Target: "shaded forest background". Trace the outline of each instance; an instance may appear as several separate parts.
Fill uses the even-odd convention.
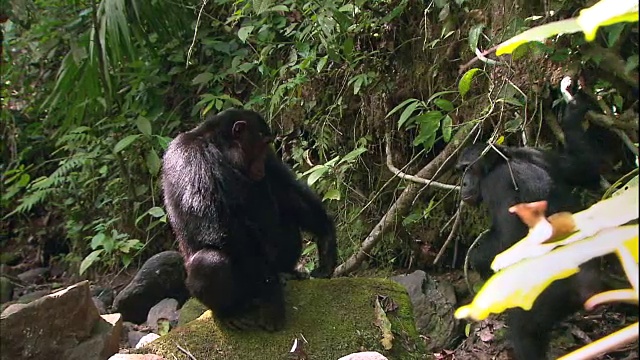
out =
[[[500,139],[510,145],[557,147],[563,140],[557,121],[559,79],[566,75],[581,76],[588,90],[615,121],[588,124],[588,132],[600,146],[596,151],[607,155],[601,170],[611,185],[637,166],[629,143],[637,143],[638,23],[613,25],[600,30],[596,43],[585,43],[582,33],[523,46],[512,56],[472,62],[476,49],[486,50],[530,27],[573,16],[593,1],[380,0],[328,1],[215,0],[206,2],[113,0],[81,1],[0,0],[2,25],[2,203],[1,238],[2,264],[15,267],[51,266],[53,278],[65,282],[87,277],[106,281],[131,272],[155,252],[177,248],[165,218],[158,179],[163,151],[177,133],[193,128],[206,112],[244,106],[263,113],[279,136],[275,145],[282,158],[323,197],[338,226],[340,274],[385,275],[418,268],[439,273],[461,268],[468,245],[489,225],[482,211],[461,207],[455,187],[461,178],[452,169],[456,150],[465,142]],[[313,267],[314,244],[305,246],[304,266]],[[603,194],[584,193],[585,205],[593,202]],[[436,266],[434,261],[450,238]]]

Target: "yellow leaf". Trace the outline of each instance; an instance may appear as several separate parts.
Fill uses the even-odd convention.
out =
[[[508,267],[494,274],[484,285],[470,304],[459,308],[454,315],[458,318],[471,318],[477,320],[485,319],[490,313],[499,313],[509,308],[520,307],[526,310],[530,309],[537,296],[554,281],[565,278],[579,271],[579,265],[593,258],[613,252],[621,248],[626,249],[627,242],[637,240],[639,226],[635,224],[602,230],[596,235],[558,248],[544,255],[524,260]]]
[[[634,22],[639,20],[639,9],[637,0],[602,0],[589,8],[583,9],[577,19],[577,22],[585,33],[585,37],[587,41],[594,41],[596,32],[599,27],[621,22]]]

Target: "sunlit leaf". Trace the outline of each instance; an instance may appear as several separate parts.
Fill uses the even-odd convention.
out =
[[[478,71],[481,69],[475,68],[468,70],[462,77],[459,82],[458,86],[458,90],[460,94],[460,95],[464,97],[471,87],[471,82],[473,78]]]
[[[245,43],[249,35],[250,35],[254,28],[254,26],[248,26],[244,27],[241,27],[238,31],[238,38],[244,43]]]
[[[559,34],[573,33],[582,31],[582,29],[575,18],[572,18],[546,24],[532,28],[521,33],[500,44],[495,51],[498,56],[511,53],[519,46],[530,41],[535,41],[542,42],[547,38]]]
[[[637,22],[639,19],[639,6],[637,0],[602,0],[589,8],[583,9],[577,18],[577,22],[585,34],[586,41],[594,41],[596,32],[599,27],[621,22]]]
[[[321,165],[322,166],[317,167],[313,172],[311,172],[307,180],[307,185],[311,186],[325,174],[329,169],[329,167]]]
[[[526,310],[531,309],[533,303],[539,294],[554,281],[568,277],[579,271],[579,266],[590,259],[611,253],[628,241],[638,241],[638,225],[628,225],[621,227],[606,229],[594,236],[556,249],[542,256],[527,259],[510,266],[496,273],[487,281],[471,303],[458,309],[454,315],[458,318],[471,318],[477,320],[483,320],[492,313],[499,313],[509,308],[520,307]]]
[[[527,258],[542,255],[559,246],[566,245],[586,238],[604,229],[615,227],[626,223],[639,217],[639,197],[638,186],[628,188],[620,195],[603,200],[582,211],[576,213],[571,216],[576,232],[562,240],[551,243],[545,243],[553,233],[551,224],[547,220],[542,221],[529,231],[526,237],[495,257],[491,265],[492,270],[497,271]]]
[[[338,163],[339,164],[347,162],[349,162],[355,159],[363,153],[364,153],[368,150],[367,149],[363,147],[362,147],[355,149],[344,156]]]
[[[330,189],[324,194],[323,201],[326,200],[340,200],[341,198],[341,194],[339,190],[337,189]]]
[[[446,115],[442,121],[442,122],[441,126],[443,135],[443,139],[445,142],[449,142],[451,138],[452,132],[452,118],[448,115]]]

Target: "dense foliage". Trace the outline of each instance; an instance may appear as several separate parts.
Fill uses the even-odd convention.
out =
[[[318,191],[337,218],[342,260],[355,252],[366,235],[408,185],[386,169],[389,157],[406,173],[414,173],[444,151],[444,147],[469,124],[509,143],[545,144],[557,142],[544,121],[557,97],[548,91],[557,79],[557,69],[586,71],[605,108],[618,115],[631,108],[634,100],[629,94],[637,83],[637,28],[623,24],[601,29],[599,41],[587,48],[582,37],[564,37],[548,43],[523,46],[514,56],[530,58],[517,65],[485,58],[463,76],[478,48],[488,48],[535,24],[569,16],[581,5],[566,1],[545,9],[542,3],[528,2],[519,12],[505,12],[489,1],[341,0],[321,1],[220,0],[203,2],[118,0],[68,1],[17,0],[2,8],[9,20],[3,24],[2,86],[2,180],[3,236],[19,243],[35,236],[42,248],[52,241],[65,248],[65,259],[82,273],[89,269],[111,270],[129,265],[133,259],[173,246],[159,195],[158,180],[162,152],[176,133],[193,127],[203,113],[241,105],[265,113],[278,134],[300,134],[282,138],[281,151],[299,174]],[[386,241],[368,253],[377,265],[411,266],[424,255],[431,260],[448,235],[440,233],[456,210],[455,192],[447,188],[422,192],[384,233]],[[475,237],[486,223],[470,216],[459,237]],[[458,180],[444,169],[439,174],[452,185]],[[428,249],[415,243],[416,237],[429,244]],[[385,149],[385,137],[394,144]]]

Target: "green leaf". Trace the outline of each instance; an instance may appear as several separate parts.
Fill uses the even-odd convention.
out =
[[[245,43],[249,35],[250,35],[254,28],[254,26],[247,26],[239,29],[238,34],[238,36],[241,41],[241,42]]]
[[[83,260],[80,265],[79,272],[81,276],[92,264],[98,260],[99,260],[100,256],[104,250],[103,249],[99,249],[92,252],[86,257]]]
[[[167,149],[169,144],[172,140],[172,138],[163,136],[155,135],[154,136],[157,141],[158,145],[164,150],[166,150]]]
[[[464,97],[471,87],[471,82],[476,73],[481,70],[478,68],[474,68],[469,70],[462,76],[458,85],[458,90],[460,93],[462,97]]]
[[[343,45],[343,51],[348,60],[349,58],[350,60],[353,51],[354,45],[354,41],[352,37],[347,37],[344,42]]]
[[[165,215],[165,212],[163,208],[159,207],[153,207],[147,211],[152,216],[156,218],[161,217]]]
[[[158,334],[158,335],[162,336],[168,334],[171,328],[169,320],[162,318],[161,318],[157,320]]]
[[[476,25],[470,29],[469,34],[469,44],[470,48],[474,53],[477,48],[478,48],[478,44],[480,36],[485,26],[484,24],[478,24]]]
[[[448,115],[446,115],[441,124],[443,136],[443,140],[448,143],[450,141],[452,133],[452,118]]]
[[[141,136],[140,134],[137,134],[133,135],[129,135],[126,137],[120,140],[114,147],[113,151],[114,153],[118,153],[123,150],[131,144]]]
[[[388,118],[395,113],[406,106],[408,104],[412,102],[419,102],[420,100],[413,98],[411,98],[404,101],[392,109],[385,117],[385,119]]]
[[[136,125],[141,133],[145,135],[150,136],[152,132],[152,129],[150,121],[146,118],[142,116],[139,116],[136,120]]]
[[[363,147],[362,147],[355,149],[349,153],[344,156],[338,163],[339,164],[352,161],[363,153],[367,151],[367,149]]]
[[[93,250],[97,249],[99,247],[103,246],[105,241],[106,237],[105,233],[101,232],[92,237],[91,243],[90,245]]]
[[[160,159],[158,155],[154,149],[149,149],[146,154],[145,158],[147,167],[149,171],[149,172],[152,176],[156,176],[158,173],[160,169],[161,163]]]
[[[260,14],[266,11],[272,4],[270,0],[253,0],[252,3],[254,11],[259,15]]]
[[[328,56],[323,56],[325,57],[320,58],[316,67],[317,72],[320,73],[326,64],[328,60]]]
[[[637,55],[631,55],[627,60],[626,64],[625,65],[625,73],[628,73],[638,67],[639,61],[639,56]]]
[[[320,165],[315,171],[314,171],[310,174],[307,180],[307,185],[311,186],[325,174],[329,169],[329,167]]]
[[[444,117],[440,111],[430,111],[417,117],[416,117],[415,121],[420,125],[420,130],[417,136],[414,140],[413,144],[416,146],[422,144],[427,150],[431,148],[435,142],[437,131],[440,126],[440,120]]]
[[[412,115],[420,103],[416,101],[408,105],[402,113],[399,120],[398,121],[398,129],[402,128],[402,127]]]
[[[203,72],[198,75],[192,80],[192,84],[195,85],[201,84],[205,84],[212,80],[215,76],[211,73],[209,72]]]
[[[445,111],[449,112],[454,110],[454,107],[452,103],[445,99],[439,98],[434,100],[435,105],[441,109]]]
[[[323,202],[325,200],[340,200],[341,198],[341,194],[338,189],[334,189],[336,188],[332,189],[331,189],[326,192],[323,198]]]
[[[285,5],[277,5],[270,8],[269,11],[274,12],[288,12],[289,10],[289,8]]]
[[[357,95],[359,92],[362,85],[364,81],[364,78],[362,77],[358,77],[354,82],[354,95]]]

